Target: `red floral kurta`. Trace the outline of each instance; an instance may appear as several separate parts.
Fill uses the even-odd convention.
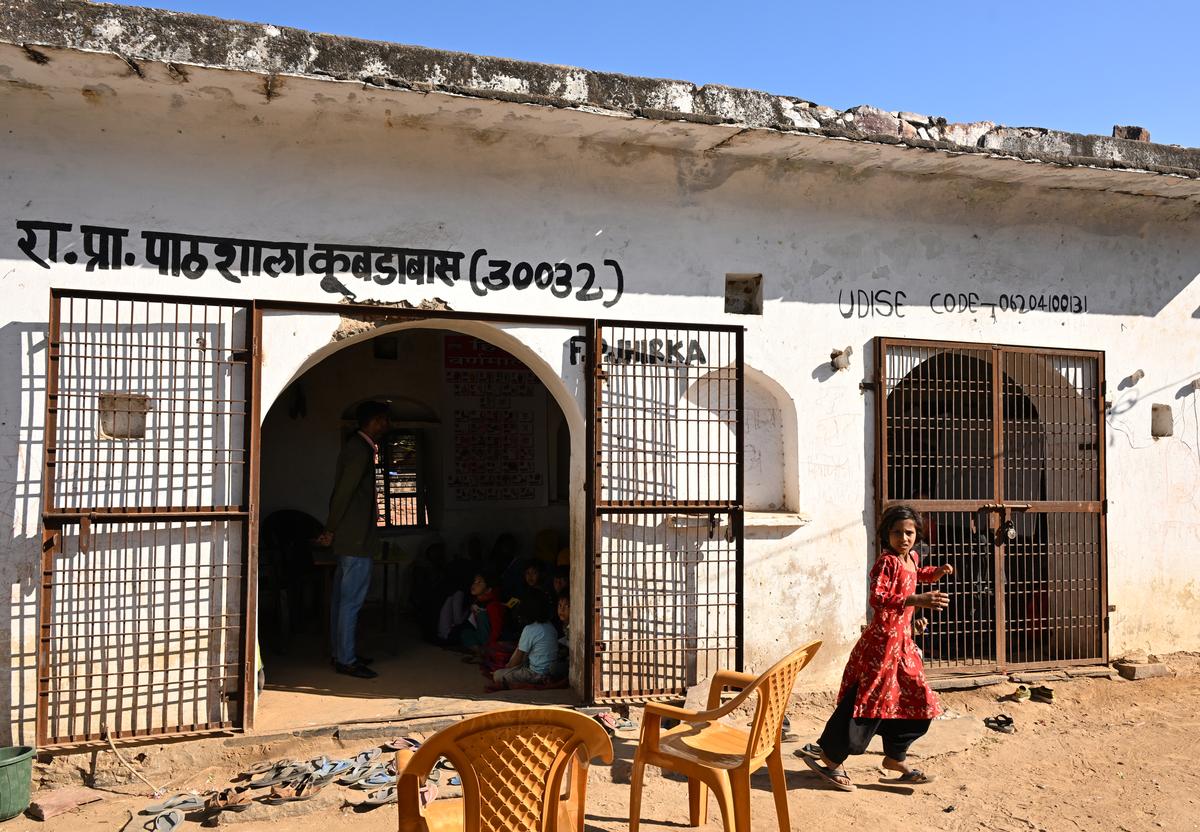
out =
[[[913,552],[918,567],[915,572],[905,569],[900,558],[886,549],[877,560],[871,572],[870,605],[874,611],[872,620],[853,649],[847,663],[838,697],[839,702],[853,686],[858,685],[853,717],[891,719],[931,719],[942,713],[937,697],[926,683],[921,658],[912,637],[912,616],[914,608],[905,606],[906,599],[913,594],[918,582],[927,583],[935,579],[936,567],[919,567],[919,555]]]

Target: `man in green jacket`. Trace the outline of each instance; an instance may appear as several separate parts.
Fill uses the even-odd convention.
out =
[[[345,441],[339,455],[325,530],[318,539],[319,544],[331,547],[338,560],[331,595],[330,627],[334,668],[337,672],[359,678],[375,678],[378,674],[367,666],[371,660],[357,653],[355,643],[358,616],[369,589],[374,557],[380,548],[376,483],[377,444],[388,431],[388,405],[375,401],[359,404],[355,413],[359,430]]]

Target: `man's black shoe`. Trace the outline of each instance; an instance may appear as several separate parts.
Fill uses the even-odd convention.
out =
[[[352,665],[344,665],[336,662],[334,668],[337,673],[351,676],[363,679],[372,679],[377,677],[379,674],[360,663]]]
[[[373,663],[374,659],[370,657],[357,656],[355,660],[355,664],[364,665],[369,665]],[[331,657],[330,661],[331,667],[336,668],[337,664],[336,659]]]

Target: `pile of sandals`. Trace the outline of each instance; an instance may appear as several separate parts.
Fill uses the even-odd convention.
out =
[[[1015,691],[999,698],[1002,701],[1021,703],[1032,701],[1050,705],[1056,701],[1053,688],[1043,685],[1030,688],[1022,684],[1017,687]],[[999,733],[1012,734],[1017,730],[1014,719],[1009,714],[1001,713],[995,716],[987,717],[983,720],[986,727]]]
[[[347,759],[333,759],[323,756],[304,761],[282,760],[263,762],[248,769],[235,778],[235,784],[216,791],[182,793],[145,807],[140,814],[152,816],[143,827],[152,832],[172,832],[183,823],[187,815],[200,812],[206,820],[224,812],[241,812],[255,804],[276,805],[311,799],[331,784],[367,792],[365,799],[356,805],[366,809],[396,803],[398,773],[394,760],[382,756],[385,751],[418,750],[421,742],[407,738],[398,738],[380,747],[371,748]],[[427,805],[436,799],[443,771],[453,772],[453,765],[443,758],[428,776],[421,790],[422,805]],[[456,774],[448,777],[446,785],[457,786],[462,784]]]

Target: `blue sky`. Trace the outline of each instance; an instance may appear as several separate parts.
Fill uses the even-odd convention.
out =
[[[271,0],[166,0],[136,4],[284,25],[325,32],[608,71],[762,89],[842,108],[860,104],[945,116],[953,121],[990,120],[1014,126],[1029,125],[1108,135],[1115,123],[1148,127],[1154,141],[1200,147],[1200,93],[1194,63],[1200,28],[1200,1],[1148,0],[1134,4],[1109,0],[959,4],[920,2],[825,2],[658,3],[617,0],[589,4],[565,2],[480,3]]]

